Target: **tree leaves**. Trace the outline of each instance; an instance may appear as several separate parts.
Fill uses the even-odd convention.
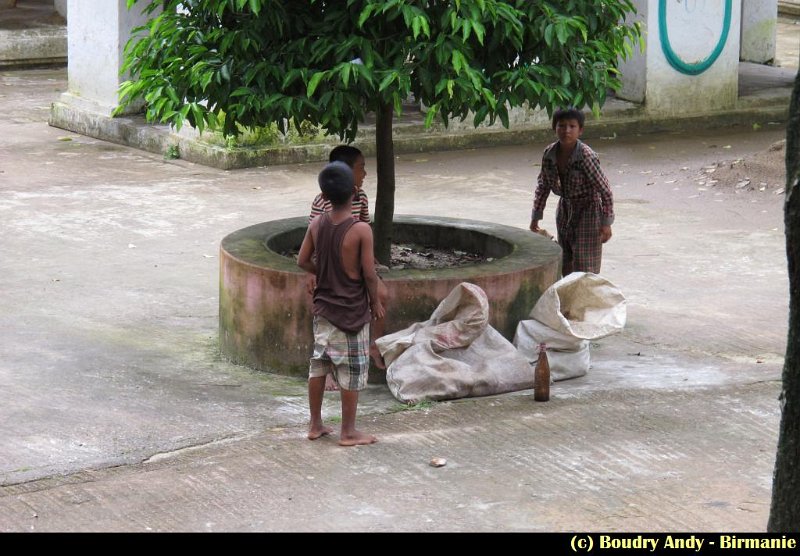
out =
[[[321,0],[128,0],[128,5],[143,4],[154,20],[141,28],[126,47],[125,69],[133,76],[119,88],[123,105],[145,98],[148,119],[180,126],[186,121],[200,129],[221,127],[227,136],[273,122],[306,121],[342,138],[352,138],[368,112],[387,104],[399,113],[410,94],[427,106],[426,125],[474,114],[475,125],[497,119],[508,126],[508,110],[515,106],[541,107],[550,111],[563,104],[596,107],[606,99],[607,90],[620,87],[616,69],[619,56],[630,55],[631,45],[642,40],[637,24],[623,24],[623,18],[634,10],[630,0],[574,0],[558,3],[545,0],[455,0],[447,3],[424,0],[351,0],[327,3]]]
[[[316,90],[322,80],[326,76],[326,72],[321,71],[314,74],[310,80],[307,89],[306,93],[308,97],[313,97]]]

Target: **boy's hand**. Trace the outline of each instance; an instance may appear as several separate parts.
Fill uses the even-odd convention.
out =
[[[530,231],[538,233],[539,231],[538,220],[532,220],[529,227]]]
[[[600,228],[600,238],[602,243],[606,243],[612,236],[612,231],[610,225],[602,225]]]
[[[377,300],[371,304],[371,310],[373,320],[381,319],[385,317],[385,310],[382,304],[379,300]]]
[[[307,292],[312,296],[316,287],[316,276],[313,274],[308,274],[307,277],[306,284],[306,288]]]

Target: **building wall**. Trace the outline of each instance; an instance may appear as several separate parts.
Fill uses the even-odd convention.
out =
[[[740,60],[758,63],[766,63],[774,60],[776,51],[776,38],[778,5],[776,0],[743,0],[742,5]]]
[[[635,4],[644,27],[646,45],[645,54],[635,54],[634,59],[622,65],[623,89],[619,96],[624,99],[643,102],[647,111],[662,116],[704,112],[729,108],[736,104],[738,93],[738,74],[741,10],[741,1],[731,1],[729,24],[724,34],[725,0],[671,0],[665,3],[665,16],[662,21],[659,0],[636,0]],[[712,64],[710,59],[720,43],[720,49]],[[770,4],[775,0],[764,0]]]
[[[661,18],[659,0],[632,0],[638,12],[635,18],[642,22],[646,47],[643,53],[635,44],[632,58],[621,64],[622,90],[617,94],[620,98],[644,104],[646,111],[662,116],[696,113],[725,109],[735,106],[738,94],[738,69],[740,49],[750,52],[755,48],[741,43],[741,33],[756,29],[756,20],[772,24],[773,33],[762,33],[760,38],[774,41],[775,19],[777,0],[732,0],[727,34],[723,27],[726,0],[669,0],[663,3],[667,14]],[[95,104],[95,110],[107,114],[117,105],[119,85],[124,78],[118,74],[122,64],[124,46],[130,35],[130,29],[146,21],[135,6],[129,13],[125,0],[68,0],[69,23],[69,93],[75,103],[87,98]],[[721,45],[718,55],[706,68],[693,74],[682,69],[681,65],[693,66],[707,59]],[[742,26],[743,14],[749,20]],[[668,54],[670,48],[673,55],[672,63]]]

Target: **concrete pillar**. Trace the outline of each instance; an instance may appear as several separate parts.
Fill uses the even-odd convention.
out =
[[[647,70],[646,61],[646,51],[641,51],[638,43],[631,45],[633,51],[631,57],[624,61],[620,61],[619,68],[621,73],[622,89],[616,94],[620,98],[643,104],[645,100]],[[648,0],[633,0],[637,13],[627,17],[626,22],[631,23],[635,21],[640,21],[646,45],[648,41],[647,32],[649,28],[647,24]]]
[[[50,125],[85,135],[129,145],[133,136],[146,135],[136,141],[144,149],[159,152],[163,150],[160,137],[144,133],[135,126],[129,118],[111,117],[118,104],[118,90],[120,85],[127,77],[119,74],[123,63],[124,48],[131,35],[132,29],[145,23],[150,16],[143,14],[143,2],[134,5],[131,11],[127,11],[126,0],[68,0],[68,90],[52,105],[49,121]],[[140,107],[131,105],[127,110],[131,113],[137,112]]]
[[[741,16],[741,3],[737,0],[716,0],[712,1],[692,0],[635,0],[646,41],[645,54],[636,53],[634,59],[621,65],[623,88],[619,96],[624,99],[643,102],[647,112],[660,117],[691,113],[699,113],[735,107],[738,94],[739,37]]]
[[[123,63],[123,51],[134,27],[145,23],[149,16],[141,13],[144,3],[137,4],[128,12],[125,0],[68,0],[68,91],[62,95],[61,102],[75,109],[110,116],[118,104],[118,88],[125,78],[119,74]]]
[[[776,51],[777,21],[778,5],[777,0],[742,0],[741,33],[740,60],[758,63],[766,63],[774,60]]]

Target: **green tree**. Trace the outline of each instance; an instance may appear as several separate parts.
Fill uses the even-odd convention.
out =
[[[800,432],[800,192],[797,187],[800,176],[800,73],[797,74],[794,85],[787,128],[786,153],[786,193],[784,209],[784,216],[790,292],[789,325],[786,356],[783,370],[781,400],[782,413],[776,459],[768,530],[772,532],[800,532]]]
[[[608,89],[619,89],[617,63],[641,37],[638,25],[624,20],[634,9],[631,0],[339,0],[150,0],[144,7],[153,17],[128,44],[125,67],[133,78],[121,87],[122,105],[145,98],[147,119],[181,126],[185,121],[198,129],[213,128],[234,136],[244,129],[275,122],[282,130],[306,121],[351,142],[368,112],[376,116],[377,196],[375,206],[376,257],[388,263],[391,243],[395,182],[392,124],[410,93],[427,107],[426,123],[471,118],[475,125],[498,120],[508,127],[508,109],[518,106],[542,107],[550,111],[562,105],[587,106],[596,111],[604,103]],[[130,8],[138,0],[127,0]]]

